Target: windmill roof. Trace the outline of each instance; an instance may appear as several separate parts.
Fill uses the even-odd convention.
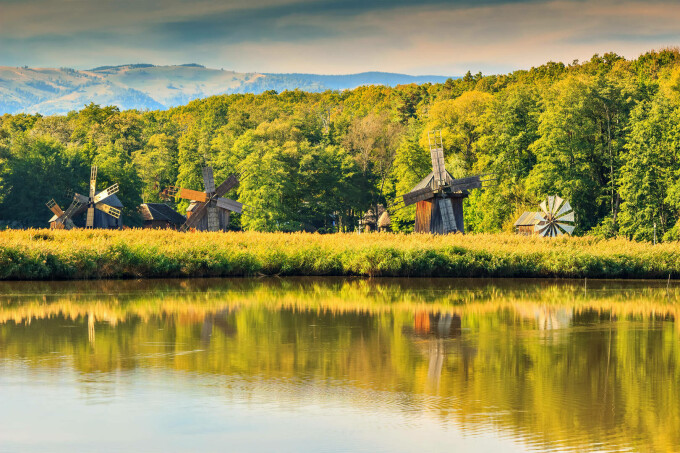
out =
[[[101,203],[117,208],[123,208],[123,205],[119,198],[114,194],[112,194],[101,202]],[[53,215],[48,222],[50,223],[56,221],[58,217],[55,215]]]
[[[431,172],[417,184],[413,187],[409,193],[429,187],[435,190],[434,181],[434,172]],[[446,182],[449,183],[453,182],[456,179],[446,170]],[[466,190],[459,190],[451,193],[458,194],[462,194],[463,196],[467,196],[469,192]]]
[[[434,187],[434,172],[430,172],[429,174],[411,189],[411,191],[423,189],[429,186]],[[446,171],[447,182],[454,180],[450,173]]]
[[[110,206],[118,208],[123,208],[123,205],[119,198],[115,195],[117,194],[112,194],[101,202]]]
[[[537,224],[544,220],[540,212],[525,211],[527,212],[522,213],[518,219],[514,224],[514,226],[532,226]]]
[[[140,205],[140,212],[144,220],[160,220],[169,222],[175,224],[181,224],[185,222],[186,218],[177,212],[168,205],[164,203],[145,203]]]

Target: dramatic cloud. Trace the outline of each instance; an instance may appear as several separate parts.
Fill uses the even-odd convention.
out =
[[[610,51],[632,58],[649,49],[678,45],[680,41],[680,6],[671,1],[553,1],[469,0],[458,1],[366,0],[238,0],[232,1],[200,0],[0,0],[0,65],[63,66],[86,68],[101,65],[141,62],[168,64],[193,62],[243,71],[341,73],[375,70],[428,74],[457,75],[469,70],[487,73],[503,72],[539,64],[548,60],[571,61]]]

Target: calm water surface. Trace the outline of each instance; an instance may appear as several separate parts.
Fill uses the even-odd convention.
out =
[[[675,320],[680,311],[680,288],[661,282],[585,282],[463,280],[221,279],[217,280],[0,283],[0,451],[250,452],[577,451],[680,451],[680,327]]]

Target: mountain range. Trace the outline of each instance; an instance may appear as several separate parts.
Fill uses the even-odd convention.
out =
[[[382,85],[391,86],[414,83],[442,83],[450,77],[440,76],[413,76],[402,74],[379,72],[368,72],[346,75],[244,73],[220,69],[212,69],[196,64],[161,66],[149,64],[131,64],[116,66],[103,66],[88,70],[77,70],[69,68],[36,68],[0,66],[0,113],[21,113],[62,114],[79,109],[92,102],[102,105],[115,105],[122,109],[162,109],[185,104],[192,100],[220,94],[247,93],[259,93],[269,90],[281,91],[298,89],[313,92],[351,89],[364,85]]]

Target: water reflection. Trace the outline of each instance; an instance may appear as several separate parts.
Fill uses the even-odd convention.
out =
[[[128,408],[137,414],[171,412],[184,404],[192,416],[185,424],[218,411],[235,411],[245,403],[249,408],[211,428],[211,433],[240,430],[233,420],[250,417],[258,409],[260,430],[272,430],[272,437],[256,437],[244,446],[246,451],[265,451],[284,417],[299,417],[325,433],[344,425],[373,442],[353,444],[345,434],[336,438],[341,449],[408,451],[413,445],[399,436],[429,437],[435,451],[450,446],[481,450],[504,448],[579,451],[584,449],[674,451],[680,443],[680,351],[678,343],[678,288],[650,282],[589,282],[586,290],[581,283],[546,281],[281,279],[255,280],[222,280],[24,283],[0,283],[0,365],[6,380],[16,375],[37,382],[71,381],[80,393],[69,398],[93,404]],[[167,402],[151,399],[151,409],[136,407],[133,388],[161,389],[170,379]],[[291,451],[319,451],[317,440],[304,433],[289,445]],[[332,435],[324,445],[332,451]],[[48,392],[46,400],[62,398]],[[21,438],[15,445],[27,447]]]

